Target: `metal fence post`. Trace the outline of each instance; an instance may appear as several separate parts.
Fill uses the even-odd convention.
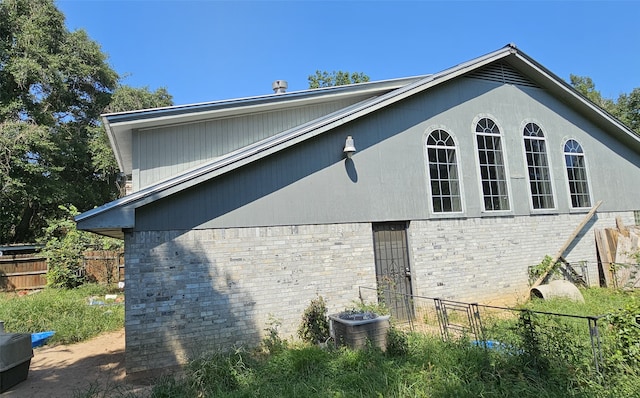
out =
[[[601,341],[598,327],[597,322],[598,318],[594,317],[588,317],[589,328],[591,344],[594,362],[596,372],[599,373],[601,372],[600,365],[603,361],[601,345]]]

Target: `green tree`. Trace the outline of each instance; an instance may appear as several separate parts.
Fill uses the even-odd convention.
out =
[[[165,107],[174,105],[172,97],[165,88],[160,88],[152,92],[148,87],[136,88],[125,85],[119,85],[115,90],[112,95],[110,103],[104,111],[106,113],[114,113],[153,108]],[[111,146],[105,131],[102,125],[91,126],[91,131],[94,138],[90,143],[89,149],[91,153],[94,170],[106,179],[110,181],[117,178],[119,171]],[[98,202],[96,205],[103,204]]]
[[[594,103],[614,115],[616,106],[612,100],[603,98],[600,92],[596,88],[594,83],[591,78],[570,74],[570,84],[583,95]]]
[[[173,105],[172,97],[164,87],[158,89],[154,91],[150,91],[149,87],[135,88],[121,84],[114,92],[112,96],[111,101],[105,111],[111,113],[145,109],[165,107]]]
[[[636,88],[629,94],[621,94],[615,102],[611,99],[603,98],[600,92],[596,90],[595,85],[591,78],[573,75],[570,75],[570,80],[572,87],[579,91],[583,95],[596,104],[615,117],[635,132],[640,135],[640,88]]]
[[[52,0],[0,0],[0,244],[34,241],[42,234],[48,220],[66,217],[59,205],[75,205],[81,212],[117,198],[118,190],[115,182],[119,172],[100,118],[102,112],[115,112],[171,105],[171,97],[164,88],[153,92],[146,88],[139,89],[118,85],[119,76],[110,67],[98,44],[90,39],[83,30],[71,32],[65,28],[63,15],[55,6]]]
[[[326,87],[338,86],[358,83],[367,82],[370,80],[369,76],[361,72],[350,73],[345,71],[336,71],[330,72],[317,70],[314,75],[308,75],[309,88],[312,89]]]
[[[88,209],[114,195],[115,189],[107,184],[101,175],[94,172],[91,154],[87,149],[96,134],[91,128],[97,126],[99,114],[109,103],[112,90],[116,87],[118,76],[108,65],[99,45],[89,39],[84,31],[69,32],[64,25],[64,17],[56,8],[52,0],[2,0],[0,6],[0,243],[31,242],[46,224],[46,218],[59,214],[58,204],[73,203],[82,209]]]
[[[629,94],[623,94],[618,97],[617,105],[616,116],[624,123],[638,134],[640,135],[640,88],[636,88]]]

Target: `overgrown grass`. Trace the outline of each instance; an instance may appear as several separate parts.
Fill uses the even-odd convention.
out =
[[[624,352],[626,346],[616,339],[625,335],[605,318],[601,320],[605,358],[601,374],[594,370],[586,320],[564,322],[564,318],[544,318],[530,313],[528,317],[497,317],[487,324],[502,333],[503,349],[486,349],[472,344],[465,338],[445,343],[436,336],[402,332],[396,329],[389,337],[393,344],[386,353],[374,348],[355,350],[344,348],[323,348],[310,344],[292,344],[271,333],[260,349],[237,349],[228,353],[213,352],[193,359],[181,375],[159,379],[150,392],[136,394],[119,388],[90,390],[75,396],[84,398],[119,397],[181,398],[186,397],[492,397],[538,398],[543,397],[637,397],[640,390],[640,362],[626,354],[616,357],[615,351]],[[638,294],[612,291],[604,289],[583,290],[586,302],[582,304],[563,300],[535,300],[525,306],[532,310],[579,315],[599,315],[623,308],[637,300]],[[631,348],[638,345],[638,339],[631,341]]]
[[[124,308],[123,304],[105,305],[89,305],[89,300],[92,296],[97,297],[99,301],[104,301],[104,294],[113,292],[113,289],[103,285],[89,284],[69,290],[48,288],[33,294],[21,296],[14,293],[6,293],[0,294],[0,320],[5,321],[5,331],[12,333],[31,333],[51,330],[55,331],[55,335],[49,340],[48,344],[67,344],[85,340],[104,332],[116,330],[124,326]]]
[[[591,288],[587,289],[580,289],[585,301],[584,303],[568,300],[570,299],[557,298],[550,300],[535,299],[525,302],[521,307],[539,311],[586,316],[595,316],[607,314],[625,307],[631,302],[640,300],[640,290],[625,290],[602,288]]]
[[[447,343],[425,335],[409,334],[408,339],[408,352],[401,356],[390,356],[376,349],[352,350],[344,348],[326,350],[314,345],[300,345],[265,356],[240,350],[227,354],[212,354],[191,362],[183,377],[170,377],[159,380],[148,397],[170,397],[422,397],[618,397],[621,390],[609,391],[593,380],[577,378],[571,370],[551,364],[547,367],[533,366],[526,356],[482,349],[461,341]],[[636,380],[627,390],[640,387]]]
[[[139,395],[113,390],[113,394],[104,391],[100,397],[234,397],[472,397],[597,397],[639,396],[640,376],[636,370],[602,364],[610,374],[594,372],[586,320],[576,322],[530,316],[527,323],[520,317],[497,317],[493,326],[500,328],[505,344],[502,349],[495,350],[474,346],[465,338],[445,343],[436,336],[404,332],[394,329],[386,353],[374,348],[355,350],[344,348],[323,348],[310,344],[290,344],[271,333],[260,350],[237,349],[233,352],[204,354],[190,362],[181,376],[167,377],[158,380],[151,392]],[[577,315],[599,315],[624,307],[635,294],[594,289],[583,292],[587,302],[583,304],[562,300],[534,301],[526,305],[528,309]],[[99,395],[84,394],[84,398],[94,398]],[[578,339],[586,330],[587,340]],[[603,319],[602,328],[609,328]]]

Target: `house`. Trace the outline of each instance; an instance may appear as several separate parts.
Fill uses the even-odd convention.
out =
[[[632,225],[640,207],[640,138],[515,46],[508,46],[432,75],[181,106],[104,115],[104,122],[121,171],[131,177],[131,194],[76,217],[78,228],[125,239],[126,284],[126,360],[129,374],[174,366],[202,349],[259,343],[269,323],[278,320],[282,337],[294,335],[304,310],[316,295],[324,296],[332,312],[354,305],[363,286],[410,294],[487,303],[528,293],[528,268],[559,249],[598,201],[603,203],[562,255],[570,262],[586,261],[590,283],[599,281],[593,229],[614,225],[616,218]],[[404,316],[396,303],[389,303],[395,316]]]

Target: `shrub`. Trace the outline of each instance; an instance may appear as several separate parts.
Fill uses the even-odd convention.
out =
[[[324,300],[322,296],[318,296],[317,298],[312,300],[310,304],[304,312],[301,324],[298,330],[299,337],[304,341],[312,343],[319,343],[327,341],[329,337],[329,323],[327,317],[327,308]]]

